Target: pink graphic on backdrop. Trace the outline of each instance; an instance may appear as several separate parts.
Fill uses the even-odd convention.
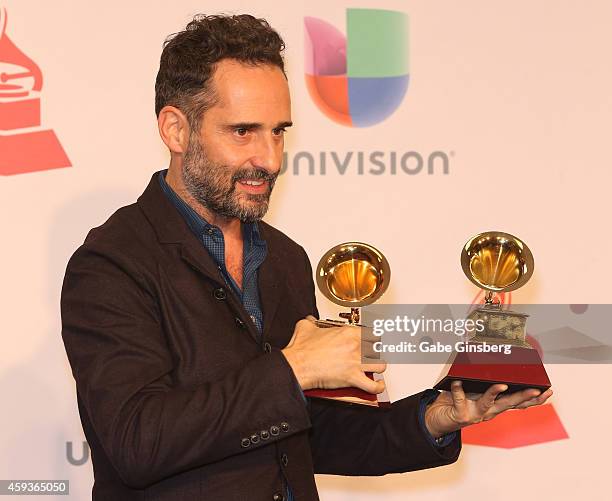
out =
[[[41,118],[40,93],[43,81],[42,72],[36,63],[26,55],[12,42],[7,33],[7,23],[8,19],[6,9],[0,7],[0,175],[11,175],[72,166],[53,130],[41,128]]]
[[[510,410],[489,421],[484,421],[478,424],[467,427],[462,430],[462,443],[500,448],[514,448],[545,443],[570,438],[552,404],[547,403],[542,405],[520,410]],[[512,302],[512,292],[497,294],[497,297],[502,305],[509,306]],[[485,292],[481,291],[473,298],[472,307],[482,304],[485,298]],[[542,358],[542,346],[531,336],[527,335],[527,340],[539,353]]]
[[[305,41],[306,45],[305,50],[305,72],[310,75],[343,75],[347,73],[347,60],[346,37],[339,30],[323,20],[311,17],[305,17],[305,24],[308,35]],[[314,39],[317,43],[313,43]]]

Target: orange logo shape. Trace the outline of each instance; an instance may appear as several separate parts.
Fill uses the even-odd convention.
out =
[[[41,69],[13,43],[6,33],[7,21],[6,9],[2,8],[0,12],[0,175],[11,175],[72,166],[53,130],[41,128],[40,93],[43,81]]]
[[[467,444],[501,448],[516,448],[570,438],[553,405],[548,403],[540,406],[531,407],[523,410],[510,410],[499,415],[490,421],[486,421],[464,428],[461,433],[462,443]],[[512,293],[505,293],[498,296],[501,303],[509,306],[512,301]],[[484,291],[480,291],[473,300],[473,306],[484,302]],[[529,343],[542,354],[541,348],[535,339],[528,335]]]

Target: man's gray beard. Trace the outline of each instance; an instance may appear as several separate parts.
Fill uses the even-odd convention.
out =
[[[232,174],[229,167],[212,163],[206,155],[198,139],[191,136],[183,160],[182,176],[184,185],[192,197],[210,211],[227,218],[237,218],[244,223],[251,223],[262,219],[268,210],[269,198],[277,176],[269,174],[266,170],[261,168],[239,169]],[[235,189],[238,179],[265,180],[269,181],[269,189],[267,193],[259,194],[238,194]]]

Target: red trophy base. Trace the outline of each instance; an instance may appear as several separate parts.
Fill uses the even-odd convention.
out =
[[[377,395],[369,393],[357,388],[349,387],[334,389],[314,389],[303,391],[307,397],[328,399],[341,402],[373,406],[378,407],[386,407],[391,405],[386,390],[382,393]],[[370,379],[374,379],[374,375],[370,372],[365,373]]]
[[[512,393],[529,388],[536,388],[543,392],[549,388],[551,384],[538,352],[531,348],[512,346],[510,354],[491,352],[455,352],[443,372],[444,375],[434,387],[435,389],[450,391],[452,380],[461,380],[464,392],[475,393],[483,393],[493,384],[502,383],[508,385],[507,393]],[[480,343],[467,343],[467,346],[476,346]]]
[[[2,154],[0,158],[0,175],[10,175],[61,168],[70,167],[71,163],[56,136],[52,130],[35,130],[10,134],[0,133],[0,150]]]

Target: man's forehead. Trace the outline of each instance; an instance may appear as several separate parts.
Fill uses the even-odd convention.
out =
[[[224,111],[255,110],[285,113],[289,112],[290,103],[289,90],[286,78],[279,67],[267,64],[246,64],[233,60],[222,60],[217,64],[215,72],[211,81],[216,99],[216,106]]]

